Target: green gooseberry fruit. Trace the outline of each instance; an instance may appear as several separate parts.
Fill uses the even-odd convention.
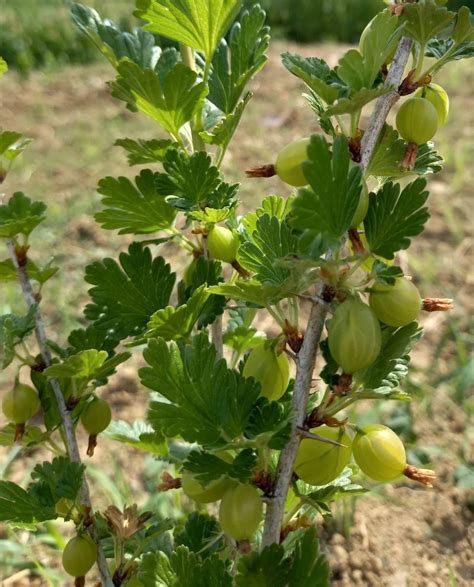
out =
[[[248,356],[243,369],[243,376],[247,378],[253,377],[261,386],[261,395],[272,401],[277,401],[283,396],[287,389],[289,381],[290,371],[289,359],[285,353],[277,354],[274,348],[269,346],[261,345],[252,350]]]
[[[254,486],[238,484],[226,492],[221,501],[219,512],[219,521],[223,531],[234,540],[238,541],[250,539],[261,524],[263,516],[263,505],[258,491]]]
[[[373,286],[369,299],[369,304],[377,317],[382,322],[393,327],[401,327],[417,319],[417,317],[422,307],[422,299],[417,288],[412,282],[405,278],[397,278],[394,285],[389,285],[377,284]]]
[[[352,441],[350,437],[343,428],[333,428],[326,426],[322,426],[312,430],[313,433],[328,439],[338,442],[345,446],[337,446],[311,439],[303,439],[300,444],[297,454],[294,467],[295,473],[306,483],[313,485],[326,485],[338,477],[350,461],[352,450]]]
[[[239,247],[239,240],[237,235],[227,228],[215,225],[208,234],[207,243],[208,250],[212,258],[229,263],[234,263],[236,260]]]
[[[17,382],[13,388],[4,397],[2,403],[2,409],[5,416],[8,420],[17,424],[23,424],[36,414],[40,407],[40,402],[38,394],[34,388]]]
[[[450,105],[449,97],[447,93],[439,84],[432,83],[418,89],[415,93],[415,96],[423,98],[429,101],[436,109],[438,116],[438,124],[440,128],[446,124],[448,118]]]
[[[381,328],[378,320],[374,312],[358,298],[349,298],[338,306],[328,326],[328,342],[332,357],[342,368],[344,373],[351,374],[369,367],[378,356],[381,348]]]
[[[278,155],[275,167],[276,173],[282,181],[294,187],[302,187],[307,185],[308,181],[305,176],[303,170],[303,164],[308,158],[307,150],[310,142],[310,138],[302,138],[290,143],[283,148]]]
[[[397,114],[396,123],[398,131],[404,140],[420,145],[425,143],[433,138],[438,128],[438,114],[433,104],[424,98],[416,97],[412,97],[404,102],[401,106]]]
[[[85,429],[89,435],[96,435],[104,431],[110,424],[112,417],[111,409],[108,403],[102,399],[95,399],[86,406],[81,415],[81,422]]]
[[[62,560],[63,567],[66,572],[73,577],[83,577],[88,573],[95,563],[97,559],[97,549],[92,539],[85,535],[77,535],[67,543],[63,551]]]
[[[369,477],[374,480],[382,482],[391,481],[402,475],[407,465],[405,448],[402,442],[395,432],[386,426],[377,424],[367,426],[358,432],[353,442],[353,452],[355,461],[362,471]]]

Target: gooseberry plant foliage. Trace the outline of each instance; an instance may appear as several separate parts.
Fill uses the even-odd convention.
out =
[[[410,401],[403,387],[412,347],[423,334],[417,319],[421,311],[449,310],[451,301],[422,297],[394,260],[422,232],[429,217],[426,175],[442,169],[442,159],[428,139],[446,119],[450,102],[438,83],[443,66],[472,55],[474,36],[469,9],[452,12],[439,0],[389,3],[364,30],[359,47],[345,52],[334,69],[322,60],[284,53],[283,66],[305,84],[308,105],[313,110],[321,131],[285,146],[276,162],[257,161],[247,175],[260,178],[274,174],[299,187],[290,198],[268,195],[249,213],[239,209],[239,185],[225,181],[220,168],[248,106],[252,96],[247,84],[265,65],[270,33],[259,5],[243,10],[239,0],[137,0],[135,13],[145,25],[129,34],[84,5],[73,5],[73,21],[109,61],[117,76],[108,85],[113,96],[156,126],[157,138],[149,140],[117,139],[132,166],[143,166],[134,179],[107,177],[98,182],[103,207],[95,216],[102,228],[137,238],[117,259],[107,258],[86,267],[85,280],[90,286],[84,326],[73,331],[62,347],[48,338],[41,312],[41,299],[58,268],[41,264],[41,250],[35,251],[29,236],[46,218],[46,205],[21,193],[7,194],[0,210],[0,235],[9,254],[0,264],[0,282],[18,281],[26,302],[26,314],[0,316],[3,368],[17,368],[17,376],[3,396],[3,411],[10,422],[1,432],[2,444],[51,449],[54,459],[37,464],[27,488],[5,480],[0,482],[0,521],[33,531],[40,523],[62,517],[75,527],[63,557],[64,568],[80,586],[96,560],[103,585],[212,586],[250,585],[315,586],[329,585],[328,563],[319,549],[315,527],[318,515],[329,516],[331,502],[366,491],[355,478],[360,470],[380,482],[403,475],[430,486],[435,474],[407,465],[403,446],[394,433],[382,426],[360,429],[343,411],[360,401]],[[170,464],[158,491],[179,491],[184,504],[194,500],[202,505],[176,524],[154,512],[139,512],[135,506],[96,511],[89,493],[86,469],[75,435],[79,425],[90,435],[87,453],[91,457],[102,433]],[[111,374],[133,354],[142,353],[146,366],[137,374],[150,395],[146,422],[110,422],[110,407],[99,397]],[[30,142],[15,130],[3,130],[0,136],[1,178],[9,189],[12,164]],[[160,252],[171,241],[182,250],[182,262],[174,268]],[[401,97],[408,116],[399,113],[396,129],[386,122],[389,111]],[[258,319],[266,312],[273,320],[271,337],[258,331]],[[265,191],[264,179],[254,180],[256,193]],[[159,37],[175,42],[161,47]],[[28,424],[40,407],[42,416]]]

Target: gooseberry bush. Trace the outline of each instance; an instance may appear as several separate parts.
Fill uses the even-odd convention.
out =
[[[361,401],[410,401],[403,387],[411,350],[423,333],[418,321],[421,312],[449,310],[451,301],[422,297],[423,283],[414,283],[396,263],[397,253],[408,249],[413,238],[421,234],[429,217],[426,175],[440,171],[443,162],[431,141],[449,114],[449,98],[441,86],[443,66],[472,55],[474,36],[468,7],[452,13],[442,0],[395,1],[382,10],[365,29],[358,48],[348,50],[333,69],[321,59],[284,53],[283,66],[306,85],[306,99],[322,130],[284,146],[274,162],[258,161],[246,172],[254,186],[256,208],[249,211],[239,208],[239,185],[225,181],[221,167],[242,118],[252,95],[247,84],[264,67],[270,38],[263,10],[257,5],[243,10],[239,0],[137,0],[136,14],[145,25],[133,33],[124,32],[93,10],[77,4],[72,8],[73,21],[107,59],[117,75],[108,85],[113,96],[157,126],[152,140],[118,139],[132,166],[144,166],[134,179],[107,177],[98,181],[103,207],[95,216],[102,229],[137,238],[117,259],[106,258],[85,269],[90,298],[83,327],[72,331],[62,346],[48,338],[41,312],[41,300],[57,267],[41,264],[42,251],[29,236],[46,220],[46,205],[21,193],[8,193],[0,210],[0,234],[9,256],[0,263],[0,281],[17,281],[27,305],[25,314],[0,317],[3,366],[17,373],[3,396],[3,414],[10,423],[1,431],[2,444],[50,449],[53,459],[36,464],[26,489],[10,481],[0,481],[0,521],[33,531],[42,522],[64,517],[72,530],[63,554],[63,568],[80,586],[96,562],[103,585],[190,586],[268,585],[297,587],[330,585],[328,564],[318,545],[316,523],[319,515],[330,515],[332,501],[366,492],[370,481],[389,482],[403,476],[430,487],[435,473],[408,465],[402,441],[383,424],[361,429],[344,411]],[[156,491],[173,491],[183,505],[183,521],[164,520],[158,511],[139,512],[136,505],[97,511],[88,487],[86,463],[103,434],[153,455],[169,465]],[[151,396],[145,423],[111,422],[113,411],[100,394],[110,375],[134,354],[142,354],[146,365],[136,374]],[[15,181],[10,167],[30,142],[15,130],[4,130],[0,136],[1,176],[8,191]],[[291,197],[265,196],[265,178],[276,174],[295,190]],[[175,268],[160,253],[166,243],[174,243],[183,253]],[[82,427],[89,437],[88,446],[78,446],[75,429]],[[273,321],[266,336],[257,327],[266,313]],[[395,127],[387,122],[390,109],[401,99]]]

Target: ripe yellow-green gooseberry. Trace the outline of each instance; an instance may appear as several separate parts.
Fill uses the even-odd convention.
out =
[[[436,109],[430,101],[420,97],[412,97],[402,103],[396,117],[396,123],[397,129],[403,139],[410,143],[414,143],[418,145],[425,143],[433,138],[438,128],[438,114]]]
[[[238,484],[226,492],[221,500],[219,512],[219,521],[223,531],[234,540],[238,541],[250,539],[261,524],[263,516],[263,505],[258,491],[254,486]]]
[[[415,93],[415,96],[423,98],[429,101],[436,109],[438,116],[438,124],[440,128],[445,125],[449,115],[450,103],[448,94],[439,84],[432,83],[418,89]]]
[[[3,413],[8,420],[17,424],[24,424],[37,413],[40,407],[40,401],[37,393],[35,389],[27,385],[16,382],[13,388],[3,397],[2,406]]]
[[[277,354],[275,348],[264,345],[260,345],[252,350],[248,356],[243,369],[243,376],[247,378],[253,377],[261,386],[261,395],[272,401],[277,401],[283,396],[287,389],[290,375],[290,366],[288,357],[284,352]]]
[[[112,414],[110,406],[105,400],[96,398],[86,406],[81,415],[81,422],[87,432],[91,435],[96,435],[104,431],[109,425],[112,418]]]
[[[402,475],[407,465],[405,449],[402,442],[395,432],[386,426],[378,424],[374,424],[365,427],[357,432],[353,442],[353,452],[355,461],[362,471],[369,477],[374,480],[382,482],[391,481]]]
[[[313,433],[328,439],[338,442],[343,446],[338,446],[311,439],[303,439],[300,444],[295,461],[294,470],[297,475],[306,483],[313,485],[326,485],[338,477],[350,461],[352,450],[352,441],[350,437],[343,428],[333,428],[326,426],[322,426],[312,430]]]
[[[237,235],[232,231],[226,227],[219,226],[215,225],[208,234],[207,243],[208,251],[213,258],[228,263],[234,263],[236,260],[239,247],[239,240]]]
[[[328,325],[328,342],[331,355],[342,368],[344,373],[351,374],[369,367],[379,355],[381,347],[381,328],[378,320],[372,309],[358,298],[349,298],[338,306]]]
[[[88,573],[95,563],[97,559],[97,550],[96,546],[92,540],[87,534],[82,535],[78,535],[71,539],[65,546],[62,557],[62,562],[64,570],[73,577],[83,577]]]
[[[210,482],[207,486],[201,484],[193,474],[187,471],[183,471],[181,477],[181,484],[183,491],[187,497],[199,503],[210,503],[215,502],[221,499],[225,492],[235,485],[235,481],[225,476]],[[228,453],[224,452],[220,452],[217,456],[227,463],[232,463],[233,457]]]
[[[303,138],[292,142],[287,145],[279,152],[275,166],[275,170],[280,179],[284,182],[294,187],[302,187],[309,184],[303,172],[303,164],[308,158],[307,150],[310,142],[310,138]]]
[[[422,307],[422,299],[416,286],[410,280],[404,278],[397,278],[394,285],[387,285],[377,284],[373,286],[369,299],[369,304],[377,317],[382,322],[393,327],[401,327],[417,319],[417,317]]]

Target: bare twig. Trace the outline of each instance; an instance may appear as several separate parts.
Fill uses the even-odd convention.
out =
[[[53,390],[60,414],[67,450],[71,461],[81,463],[81,459],[73,425],[59,382],[55,379],[50,379],[49,381]],[[14,266],[16,270],[26,303],[29,309],[37,304],[31,283],[24,264],[19,261],[14,243],[7,240],[7,247]],[[37,306],[34,316],[36,338],[45,367],[51,365],[52,359],[50,351],[48,347],[43,318]],[[98,567],[104,587],[109,587],[113,585],[108,571],[107,562],[99,540],[94,524],[91,528],[91,534],[97,545],[98,551]],[[85,478],[80,491],[80,502],[88,511],[92,509],[89,488]]]
[[[294,463],[301,436],[299,429],[303,427],[306,415],[309,393],[319,344],[328,310],[326,306],[317,302],[313,304],[309,319],[303,344],[298,355],[298,363],[292,402],[294,415],[290,440],[280,455],[274,492],[267,502],[267,506],[264,532],[262,542],[263,547],[280,541],[281,532],[286,498],[292,478]],[[397,90],[400,84],[411,51],[412,41],[402,37],[385,85],[393,87],[394,91],[381,97],[377,102],[375,109],[362,142],[362,152],[361,165],[365,172],[370,161],[389,111],[399,97]],[[324,286],[320,285],[316,295],[316,299],[323,294]]]

